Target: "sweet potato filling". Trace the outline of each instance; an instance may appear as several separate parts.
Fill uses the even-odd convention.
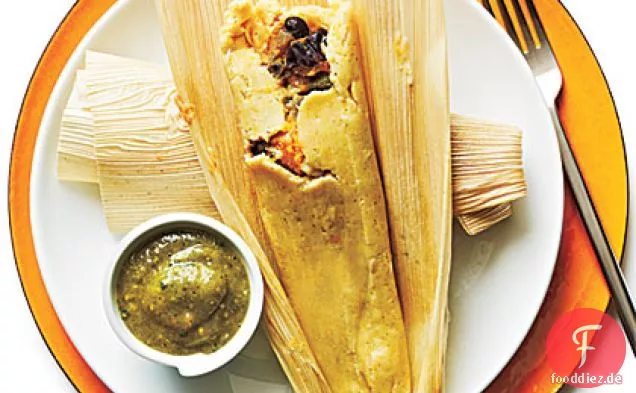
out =
[[[277,161],[281,165],[297,175],[304,175],[303,166],[303,162],[305,161],[305,157],[298,140],[297,130],[295,129],[290,132],[281,131],[273,135],[270,140],[270,144],[272,148],[279,152],[280,156]]]
[[[325,176],[335,176],[330,170],[326,170],[314,168],[305,163],[305,157],[298,139],[298,130],[294,128],[289,130],[279,131],[275,133],[267,140],[260,138],[256,140],[251,140],[248,147],[248,155],[253,157],[264,154],[273,159],[276,163],[298,176],[305,177],[313,179]]]

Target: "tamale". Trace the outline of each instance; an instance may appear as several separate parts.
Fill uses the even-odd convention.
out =
[[[451,161],[445,20],[442,0],[353,0],[361,41],[366,84],[373,110],[375,138],[386,194],[394,260],[407,332],[414,393],[443,391],[445,354],[447,331],[447,312],[451,246],[452,213],[451,192]]]
[[[225,223],[237,231],[251,248],[259,263],[265,284],[264,319],[272,346],[294,390],[298,392],[332,392],[324,376],[284,290],[274,270],[275,265],[271,261],[274,255],[263,227],[257,205],[254,201],[255,191],[244,161],[244,147],[236,115],[236,109],[229,81],[225,73],[219,31],[223,23],[223,11],[228,3],[224,0],[156,0],[160,23],[177,89],[185,104],[190,106],[192,114],[191,132],[204,172],[211,195]]]
[[[280,278],[324,374],[334,392],[410,392],[410,379],[405,334],[393,271],[383,193],[373,142],[359,61],[357,42],[349,3],[334,2],[331,8],[304,6],[283,9],[274,1],[236,1],[230,5],[224,30],[225,59],[238,108],[246,149],[246,162],[256,184],[256,193],[264,224],[274,252]]]

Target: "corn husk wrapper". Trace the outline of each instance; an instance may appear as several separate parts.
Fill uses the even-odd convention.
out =
[[[225,223],[238,232],[245,240],[255,254],[260,266],[266,287],[264,317],[272,346],[294,390],[298,392],[327,392],[331,391],[307,341],[271,262],[272,252],[263,228],[254,198],[254,187],[245,169],[241,131],[237,128],[236,109],[227,75],[224,71],[219,32],[223,22],[223,11],[228,6],[228,1],[184,0],[157,0],[156,4],[170,63],[178,92],[185,102],[193,106],[192,136],[202,164],[211,195]]]
[[[452,215],[451,190],[451,163],[445,20],[442,0],[354,0],[361,40],[364,68],[375,120],[376,145],[380,159],[388,206],[394,259],[408,338],[414,393],[443,391],[445,354],[447,331],[447,302],[450,267]]]

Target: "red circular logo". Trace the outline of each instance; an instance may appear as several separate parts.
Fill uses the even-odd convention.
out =
[[[626,356],[626,341],[622,330],[617,322],[604,312],[594,309],[584,308],[571,311],[560,317],[550,330],[546,344],[546,350],[548,361],[553,370],[552,383],[566,383],[573,386],[588,388],[595,387],[605,384],[622,384],[622,376],[617,374],[622,366]]]

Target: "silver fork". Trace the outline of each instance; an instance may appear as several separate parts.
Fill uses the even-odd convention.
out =
[[[565,174],[572,188],[573,193],[594,248],[608,286],[612,295],[632,351],[636,354],[636,313],[633,300],[621,269],[613,252],[603,229],[579,168],[561,124],[556,107],[556,101],[562,89],[562,76],[536,9],[532,0],[487,0],[483,3],[491,14],[501,14],[506,30],[515,43],[525,56],[547,105],[557,136]],[[498,13],[494,7],[500,7]],[[519,1],[526,1],[520,5]]]

